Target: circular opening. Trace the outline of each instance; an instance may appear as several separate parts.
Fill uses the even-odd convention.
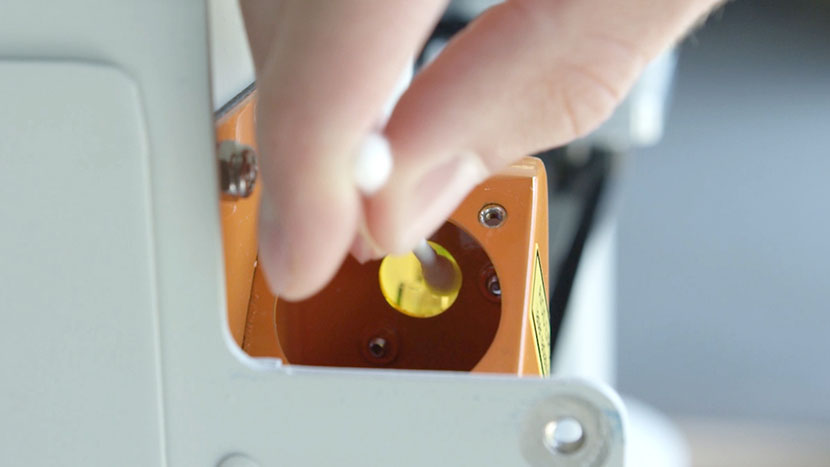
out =
[[[553,454],[569,454],[577,451],[584,443],[585,434],[581,423],[573,417],[564,417],[547,423],[544,428],[544,434],[543,441],[546,448]]]
[[[454,302],[446,311],[430,318],[415,317],[401,312],[390,305],[379,285],[381,259],[360,264],[348,256],[332,281],[319,293],[305,300],[293,302],[278,299],[273,302],[270,320],[264,312],[247,345],[262,348],[276,345],[270,336],[276,331],[278,348],[287,364],[300,365],[466,371],[473,369],[492,345],[502,317],[502,300],[489,292],[486,286],[486,273],[496,274],[491,259],[476,238],[452,222],[446,222],[430,239],[450,253],[462,273],[461,284]],[[373,345],[372,340],[379,338],[386,340],[383,345]],[[381,346],[384,355],[377,356]]]
[[[501,205],[495,204],[488,204],[483,207],[479,213],[479,221],[487,227],[492,228],[499,227],[504,221],[506,217],[506,211]]]
[[[409,316],[421,318],[427,318],[439,315],[451,307],[457,298],[462,282],[462,273],[454,257],[443,246],[431,241],[428,243],[436,253],[436,261],[431,265],[422,265],[413,252],[402,255],[389,255],[381,262],[378,273],[381,292],[388,303],[395,309]],[[448,281],[443,281],[440,287],[434,286],[424,277],[436,274],[425,273],[425,268],[444,269],[443,274],[453,278]]]

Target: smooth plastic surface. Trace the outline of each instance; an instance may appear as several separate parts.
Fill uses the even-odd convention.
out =
[[[97,64],[43,60],[0,60],[0,123],[0,275],[0,368],[4,369],[0,390],[0,451],[6,465],[122,465],[125,458],[137,465],[158,465],[164,462],[161,388],[158,370],[157,302],[151,217],[148,139],[137,86],[122,70]]]

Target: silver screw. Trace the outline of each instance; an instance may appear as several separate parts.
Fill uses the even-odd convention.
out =
[[[486,279],[486,287],[490,294],[496,297],[500,297],[501,293],[500,283],[498,277],[494,272]]]
[[[385,356],[386,352],[386,346],[387,342],[385,338],[379,337],[375,337],[370,340],[368,344],[369,353],[376,358],[381,358]]]
[[[481,224],[489,228],[495,228],[501,226],[504,222],[507,216],[506,210],[499,204],[492,203],[484,206],[479,213],[479,220]]]
[[[545,424],[543,442],[548,451],[554,454],[570,454],[575,452],[581,448],[584,443],[585,439],[583,427],[579,421],[572,417],[563,417]]]
[[[220,188],[223,194],[237,198],[246,198],[253,193],[258,171],[256,155],[252,147],[233,141],[223,141],[217,144],[217,155],[219,162]]]

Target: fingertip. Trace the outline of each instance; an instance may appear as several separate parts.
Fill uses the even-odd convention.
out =
[[[367,202],[367,223],[371,235],[382,249],[395,253],[403,253],[411,250],[423,239],[428,237],[441,226],[474,187],[484,180],[489,173],[479,156],[470,152],[461,152],[447,160],[439,161],[435,166],[413,171],[397,171],[385,188]],[[416,171],[419,175],[411,176]]]
[[[284,244],[281,240],[281,236],[273,226],[267,226],[261,222],[259,230],[259,249],[258,260],[265,273],[265,276],[271,292],[276,295],[282,295],[289,277],[286,273],[289,268],[285,267],[286,260],[284,249],[280,248]]]
[[[310,298],[326,286],[339,268],[343,259],[343,254],[328,259],[332,261],[318,262],[314,264],[310,261],[306,261],[298,248],[292,248],[291,242],[280,241],[278,237],[260,241],[260,248],[259,259],[271,292],[282,300],[293,301],[300,301]]]
[[[357,195],[349,196],[337,189],[328,192],[321,187],[316,190],[311,190],[300,196],[285,196],[271,200],[267,192],[263,193],[263,201],[260,206],[259,241],[259,258],[271,291],[282,299],[293,301],[307,299],[324,288],[338,271],[349,249],[357,228],[358,210]],[[272,205],[280,206],[275,210]]]
[[[376,255],[374,253],[372,249],[367,242],[358,236],[355,240],[351,248],[350,249],[350,253],[353,258],[361,264],[364,264],[371,260],[376,259]]]
[[[349,252],[359,263],[364,264],[369,261],[379,259],[385,256],[386,251],[382,249],[372,237],[369,232],[366,224],[364,222],[360,224]]]
[[[258,227],[259,245],[258,260],[265,273],[266,280],[272,293],[281,296],[286,288],[291,289],[289,282],[291,277],[288,272],[291,268],[289,264],[291,259],[286,248],[286,241],[280,216],[276,211],[269,194],[265,192],[261,199],[259,213],[259,223]]]

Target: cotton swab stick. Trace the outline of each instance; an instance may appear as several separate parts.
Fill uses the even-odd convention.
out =
[[[353,169],[353,176],[356,186],[364,195],[369,196],[375,193],[385,185],[391,173],[393,165],[393,158],[389,142],[380,131],[373,131],[366,136],[355,157]],[[439,293],[457,289],[460,279],[451,262],[446,258],[437,254],[424,238],[414,248],[413,252],[420,263],[425,281],[428,286]],[[382,120],[384,125],[399,98],[405,91],[412,78],[412,66],[405,69],[398,82],[383,111]]]

